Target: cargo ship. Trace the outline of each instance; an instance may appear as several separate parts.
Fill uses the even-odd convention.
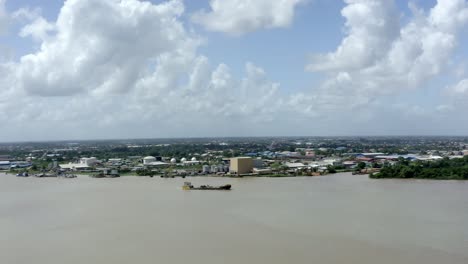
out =
[[[231,190],[231,186],[232,187],[230,184],[219,186],[202,185],[198,187],[193,186],[190,182],[185,182],[183,187],[183,190]]]

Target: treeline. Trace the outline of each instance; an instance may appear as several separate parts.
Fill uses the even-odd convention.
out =
[[[436,161],[421,161],[411,162],[407,160],[400,159],[397,164],[384,166],[379,173],[369,175],[372,178],[405,178],[428,179],[462,180],[468,180],[468,155],[462,158],[450,159],[446,158]]]
[[[257,144],[234,144],[230,145],[210,144],[173,144],[169,145],[151,146],[146,146],[135,148],[130,148],[126,146],[106,147],[88,150],[80,150],[79,152],[71,153],[67,153],[70,157],[73,153],[76,156],[91,156],[99,158],[97,159],[120,158],[125,158],[129,156],[154,156],[173,157],[180,158],[184,157],[189,159],[194,156],[200,155],[209,151],[218,151],[225,157],[232,157],[241,155],[245,153],[263,151],[267,147]]]

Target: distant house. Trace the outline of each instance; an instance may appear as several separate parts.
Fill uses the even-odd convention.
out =
[[[352,168],[356,166],[357,164],[357,162],[355,161],[345,161],[344,163],[343,161],[343,166],[346,168]]]
[[[372,152],[370,153],[358,153],[356,156],[357,158],[361,157],[372,158],[376,158],[374,157],[385,155],[385,153],[382,153]]]
[[[170,163],[168,163],[160,161],[152,161],[154,162],[150,162],[144,163],[145,168],[146,167],[166,167],[170,166]]]
[[[423,156],[417,157],[417,160],[424,161],[431,161],[443,159],[443,157],[439,156],[435,156],[432,155],[428,156]]]
[[[254,167],[253,172],[258,174],[260,175],[264,175],[273,173],[272,169],[263,169],[255,168]]]
[[[358,157],[357,156],[356,160],[362,162],[370,162],[374,161],[374,158],[373,158],[362,156]]]
[[[115,159],[109,159],[108,162],[110,164],[113,166],[120,166],[122,163],[122,159],[118,158],[113,158]]]
[[[286,164],[285,162],[285,166],[289,168],[290,169],[300,169],[305,168],[308,166],[302,163],[291,163],[287,162]]]
[[[413,160],[417,159],[417,156],[412,154],[407,154],[409,155],[380,155],[375,157],[376,159],[383,160],[393,160],[395,161],[400,159],[401,158],[409,160]]]

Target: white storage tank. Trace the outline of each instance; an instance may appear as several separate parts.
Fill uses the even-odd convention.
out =
[[[214,173],[218,172],[218,167],[216,165],[212,165],[211,168],[211,172]]]
[[[152,156],[148,156],[147,158],[146,156],[143,160],[143,163],[144,165],[154,163],[152,162],[156,162],[156,158]]]

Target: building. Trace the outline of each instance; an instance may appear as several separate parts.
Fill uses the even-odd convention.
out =
[[[122,159],[118,158],[113,158],[115,159],[109,159],[108,162],[110,164],[113,166],[120,166],[122,163]]]
[[[436,155],[431,155],[429,156],[421,156],[417,157],[417,160],[424,161],[433,161],[443,159],[443,157]]]
[[[146,165],[150,164],[157,161],[155,157],[151,156],[148,156],[143,159],[143,164]]]
[[[212,165],[210,169],[211,173],[217,173],[218,171],[218,166],[214,165]]]
[[[263,168],[265,167],[264,164],[263,160],[260,158],[255,159],[253,160],[253,164],[254,168]]]
[[[224,164],[220,164],[217,166],[218,172],[229,172],[229,166],[223,165]]]
[[[0,170],[9,170],[11,168],[11,164],[10,161],[0,161]]]
[[[98,160],[94,157],[90,157],[92,158],[81,158],[80,160],[80,164],[86,165],[86,166],[90,167],[95,166],[98,162]]]
[[[32,163],[27,161],[12,161],[14,162],[10,162],[11,166],[11,168],[27,168],[32,166]],[[56,163],[57,162],[53,163],[56,164]]]
[[[200,164],[199,160],[198,162],[197,160],[194,156],[191,160],[186,160],[188,159],[184,158],[180,161],[184,164],[183,165],[189,166],[196,165]]]
[[[344,167],[348,169],[356,167],[357,163],[356,161],[344,161],[343,164]]]
[[[296,163],[287,162],[287,163],[283,164],[289,169],[300,169],[307,168],[307,164],[306,166],[305,164],[296,162]]]
[[[253,159],[250,157],[238,157],[236,158],[232,158],[230,161],[230,172],[232,173],[239,174],[243,174],[252,173],[253,169]]]
[[[355,156],[358,157],[373,158],[377,157],[375,156],[380,156],[385,155],[385,153],[381,153],[371,152],[369,153],[359,153]]]
[[[67,164],[60,164],[59,167],[63,170],[70,170],[72,171],[87,170],[91,168],[88,165],[80,163],[69,163]]]
[[[170,165],[171,164],[159,161],[152,161],[154,162],[150,162],[144,163],[144,167],[169,167]]]
[[[99,163],[99,161],[94,157],[90,157],[92,158],[81,158],[79,161],[79,163],[75,163],[61,164],[58,166],[63,170],[70,170],[74,171],[83,170],[88,170],[90,169]]]
[[[271,174],[273,173],[272,169],[265,169],[255,168],[254,167],[253,172],[259,175],[266,175]]]
[[[164,162],[160,161],[163,159],[159,157],[148,156],[144,158],[143,159],[143,166],[147,168],[148,167],[166,167],[170,165],[169,163]]]
[[[12,156],[8,155],[0,155],[0,161],[12,161],[14,160]]]

